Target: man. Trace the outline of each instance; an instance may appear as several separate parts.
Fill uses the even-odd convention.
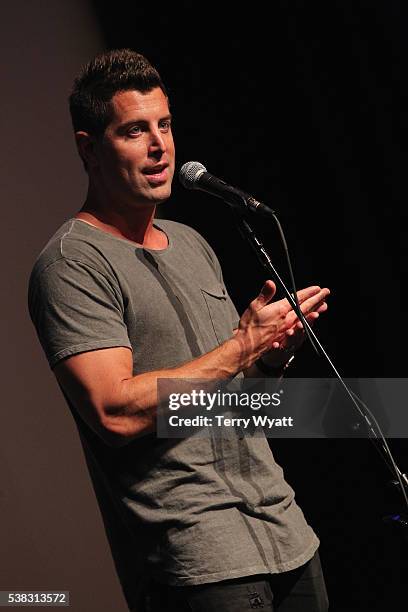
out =
[[[175,159],[168,98],[160,76],[144,57],[126,49],[105,53],[88,64],[74,83],[70,106],[78,149],[89,177],[88,195],[81,210],[55,233],[36,261],[30,281],[29,310],[48,359],[77,424],[119,576],[130,609],[141,609],[143,598],[153,610],[244,610],[262,606],[266,609],[326,610],[326,594],[317,554],[318,540],[294,500],[294,495],[273,458],[265,438],[219,439],[192,436],[179,440],[158,439],[155,433],[158,378],[227,380],[236,376],[278,375],[304,334],[297,318],[285,299],[271,304],[276,285],[268,280],[240,319],[225,289],[217,257],[203,238],[188,226],[154,218],[156,205],[169,199]],[[312,287],[299,292],[302,308],[312,323],[326,308],[327,289]]]

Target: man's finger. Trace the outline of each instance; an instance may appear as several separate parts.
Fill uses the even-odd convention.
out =
[[[301,309],[304,316],[308,315],[312,312],[322,312],[327,309],[327,303],[325,306],[325,300],[331,292],[327,289],[323,289],[312,297],[304,301],[301,305]],[[293,326],[298,319],[296,312],[292,311],[288,313],[286,318],[288,326]]]
[[[299,303],[301,304],[308,299],[318,294],[321,290],[320,286],[312,286],[298,291],[297,294]]]
[[[314,311],[305,316],[306,319],[308,323],[312,324],[318,317],[319,319],[319,313],[318,311]],[[302,330],[304,326],[303,325],[301,321],[297,321],[294,326],[296,330]]]
[[[257,311],[261,309],[271,301],[274,296],[276,292],[276,286],[274,282],[268,279],[264,284],[258,296],[251,302],[251,306]]]
[[[328,308],[328,306],[327,302],[324,301],[315,311],[319,313],[325,312]]]
[[[303,314],[307,314],[320,308],[323,304],[330,293],[329,289],[321,289],[318,293],[307,299],[301,304],[301,309]]]
[[[322,289],[318,286],[310,286],[310,287],[300,290],[297,293],[299,304],[301,304],[312,297],[318,294]],[[282,302],[287,313],[291,311],[292,306],[286,298],[282,300]]]

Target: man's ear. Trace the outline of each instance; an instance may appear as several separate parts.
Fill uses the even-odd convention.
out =
[[[75,136],[78,152],[87,170],[94,168],[98,166],[98,160],[96,152],[96,142],[95,138],[88,133],[83,131],[76,131]]]

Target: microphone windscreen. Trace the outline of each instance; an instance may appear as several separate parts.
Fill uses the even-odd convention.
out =
[[[180,170],[179,174],[179,178],[181,183],[185,188],[190,189],[195,189],[195,182],[206,170],[205,166],[199,162],[191,161],[184,164]]]

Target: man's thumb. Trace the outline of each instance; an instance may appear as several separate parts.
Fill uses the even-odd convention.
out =
[[[257,299],[261,307],[269,303],[274,296],[276,292],[276,287],[275,283],[271,280],[267,280],[264,284],[259,295]]]

